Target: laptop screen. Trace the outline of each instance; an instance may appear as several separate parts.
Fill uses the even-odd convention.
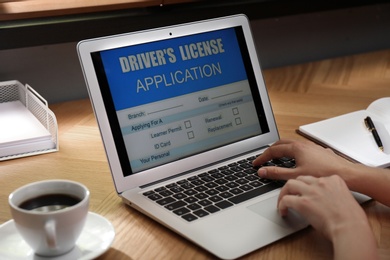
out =
[[[258,88],[241,27],[236,27],[203,33],[95,52],[91,54],[113,135],[124,176],[134,174],[164,164],[248,138],[269,132],[269,128],[260,97]]]

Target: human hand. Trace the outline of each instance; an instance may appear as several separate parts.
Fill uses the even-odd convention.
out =
[[[316,178],[311,176],[299,176],[297,179],[289,180],[281,190],[278,201],[278,208],[281,215],[286,217],[289,208],[293,209],[309,221],[312,227],[319,231],[327,238],[332,241],[334,250],[334,259],[378,259],[376,246],[376,242],[366,216],[364,212],[352,195],[344,181],[337,175],[332,176]]]
[[[285,180],[295,178],[301,175],[311,175],[317,177],[328,176],[336,174],[340,175],[343,179],[343,169],[350,167],[352,163],[339,156],[336,155],[332,150],[324,148],[311,142],[307,142],[291,140],[280,140],[267,149],[267,150],[253,161],[253,166],[260,166],[268,161],[272,159],[286,157],[294,158],[296,162],[296,167],[294,168],[272,167],[274,166],[261,167],[258,171],[259,177],[274,179],[281,179]]]
[[[329,239],[332,240],[333,234],[343,227],[347,227],[352,223],[361,222],[366,220],[365,213],[354,198],[343,180],[337,175],[318,178],[310,176],[300,176],[293,180],[288,181],[281,190],[278,201],[278,209],[281,216],[286,216],[288,213],[288,208],[291,208],[308,220],[311,225]]]

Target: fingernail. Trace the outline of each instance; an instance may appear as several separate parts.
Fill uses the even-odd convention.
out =
[[[258,171],[258,175],[261,177],[266,177],[267,175],[267,170],[263,168],[260,168]]]

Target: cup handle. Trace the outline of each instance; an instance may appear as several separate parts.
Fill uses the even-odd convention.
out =
[[[56,228],[55,221],[53,220],[48,220],[50,221],[46,222],[45,227],[46,240],[47,244],[50,248],[55,248],[56,246]]]

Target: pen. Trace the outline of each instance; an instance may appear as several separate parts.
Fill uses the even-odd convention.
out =
[[[376,129],[374,124],[372,120],[368,115],[364,120],[365,124],[369,131],[371,131],[372,134],[374,138],[377,145],[382,152],[384,150],[383,145]]]

